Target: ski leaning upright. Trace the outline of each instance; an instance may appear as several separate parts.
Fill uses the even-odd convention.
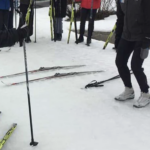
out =
[[[76,68],[83,67],[86,65],[74,65],[70,66],[61,66],[47,67],[40,67],[39,69],[28,71],[28,74],[33,74],[34,73],[47,71],[51,70],[62,69],[71,69]],[[9,74],[11,75],[0,76],[0,78],[6,78],[10,77],[17,76],[25,74],[25,72],[19,72],[21,73]]]
[[[42,81],[50,79],[59,78],[60,78],[68,76],[82,75],[91,74],[103,72],[104,71],[85,71],[83,72],[76,72],[62,73],[57,73],[54,75],[40,78],[32,79],[34,80],[29,80],[29,82]],[[7,86],[17,85],[21,84],[26,83],[26,81],[18,82],[14,83],[6,84],[5,83],[1,81],[1,82]]]
[[[116,23],[112,30],[107,39],[104,45],[103,49],[105,49],[107,46],[114,33],[116,29]]]
[[[74,22],[75,30],[75,34],[76,42],[74,43],[78,44],[77,39],[78,39],[77,34],[77,30],[76,17],[76,11],[75,4],[75,0],[72,0],[71,14],[70,23],[70,25],[69,30],[67,43],[69,44],[71,32],[72,26],[73,21]]]
[[[51,38],[52,42],[54,39],[53,26],[53,9],[54,11],[53,4],[53,0],[50,0],[49,13],[50,20],[50,24]]]

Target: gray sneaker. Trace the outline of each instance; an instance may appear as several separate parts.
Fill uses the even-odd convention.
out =
[[[120,96],[115,97],[115,100],[120,101],[124,101],[134,99],[134,95],[135,97],[133,88],[131,88],[125,87],[125,88],[124,92],[119,95]]]

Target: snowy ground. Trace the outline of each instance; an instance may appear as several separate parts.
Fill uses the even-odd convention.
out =
[[[8,150],[81,150],[149,150],[150,144],[149,140],[150,136],[150,106],[142,109],[136,109],[132,107],[133,101],[131,101],[124,103],[116,102],[113,97],[123,91],[123,86],[120,79],[106,83],[103,88],[99,88],[84,90],[81,88],[94,79],[100,81],[118,74],[114,62],[116,53],[111,49],[113,45],[109,44],[105,52],[102,48],[104,43],[94,40],[92,42],[91,47],[88,47],[83,44],[75,45],[74,33],[71,34],[70,45],[67,44],[68,28],[68,23],[64,22],[64,32],[62,42],[57,42],[55,43],[50,40],[50,32],[48,12],[48,8],[38,10],[37,26],[38,30],[37,35],[37,43],[32,43],[27,45],[28,65],[28,70],[36,69],[42,66],[71,65],[75,65],[84,64],[86,67],[76,69],[64,70],[34,74],[29,76],[30,79],[52,75],[57,72],[85,71],[88,70],[105,70],[104,73],[97,74],[63,78],[37,82],[30,84],[31,100],[33,115],[33,121],[35,137],[35,141],[39,142],[38,146],[34,148],[29,146],[30,138],[30,133],[28,113],[28,108],[26,84],[9,87],[4,86],[1,82],[0,87],[0,110],[3,112],[0,116],[0,137],[1,139],[13,122],[18,124],[16,130],[8,141],[3,149]],[[24,71],[24,65],[23,50],[16,45],[8,52],[0,52],[0,71],[1,75],[5,75]],[[2,80],[6,83],[25,80],[25,76],[19,76]],[[150,61],[148,57],[144,65],[146,74],[148,75],[148,80],[150,80]],[[136,99],[140,96],[140,91],[138,86],[134,77],[132,76],[133,83],[136,94]],[[101,24],[96,24],[96,26],[101,26]]]

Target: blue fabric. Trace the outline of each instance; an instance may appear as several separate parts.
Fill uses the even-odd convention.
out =
[[[3,10],[9,10],[10,6],[10,0],[0,0],[0,9]]]

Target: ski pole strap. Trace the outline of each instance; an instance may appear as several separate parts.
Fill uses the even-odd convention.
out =
[[[87,89],[87,88],[96,87],[103,87],[104,85],[103,86],[100,82],[99,84],[96,80],[94,80],[92,81],[84,87]]]
[[[104,83],[108,81],[109,81],[120,78],[120,75],[117,75],[113,77],[106,80],[105,80],[98,82],[95,80],[92,81],[84,87],[87,89],[87,88],[96,87],[101,87],[105,86],[101,84]],[[130,74],[134,74],[133,73],[130,69]]]

